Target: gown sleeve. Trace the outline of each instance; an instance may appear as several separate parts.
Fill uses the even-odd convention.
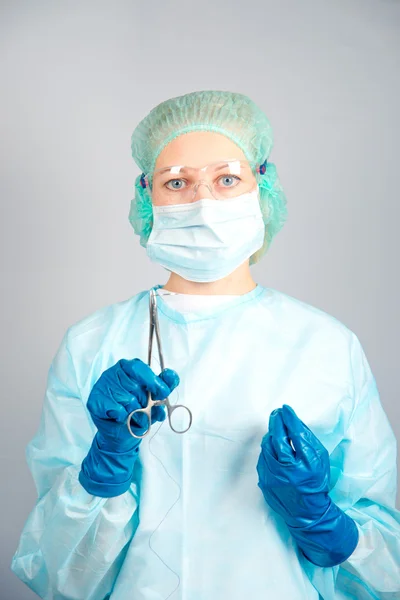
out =
[[[37,433],[27,446],[26,454],[27,462],[37,490],[37,501],[24,526],[11,566],[12,571],[40,597],[48,599],[102,600],[110,594],[124,559],[128,547],[138,525],[138,494],[136,485],[132,484],[128,491],[118,497],[104,498],[91,495],[81,485],[78,480],[81,463],[89,450],[95,431],[88,412],[81,399],[72,357],[68,347],[68,329],[49,368],[40,424]]]
[[[400,512],[395,508],[396,498],[396,462],[397,448],[396,439],[381,403],[376,382],[363,349],[357,337],[353,334],[351,353],[353,380],[354,406],[342,440],[330,456],[331,470],[336,480],[330,494],[333,501],[355,521],[359,531],[359,541],[354,553],[345,561],[332,569],[324,569],[324,573],[308,565],[311,577],[322,597],[332,599],[341,598],[356,598],[360,600],[392,600],[400,598]]]

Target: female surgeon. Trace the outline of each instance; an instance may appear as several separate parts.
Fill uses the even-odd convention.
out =
[[[100,309],[68,328],[50,367],[40,427],[27,449],[27,461],[38,491],[37,503],[28,518],[12,563],[14,573],[45,600],[311,600],[400,598],[400,515],[396,508],[396,440],[382,405],[371,369],[358,337],[335,317],[283,293],[254,283],[249,266],[261,258],[286,219],[286,202],[274,164],[268,161],[273,142],[270,124],[263,112],[245,95],[223,91],[200,91],[169,99],[152,109],[132,133],[132,155],[142,172],[137,178],[129,219],[151,259],[169,271],[168,282]],[[129,413],[146,405],[148,398],[189,407],[194,420],[186,433],[177,433],[169,426],[165,403],[151,406],[151,427],[145,437],[143,419]],[[148,365],[149,297],[155,293],[165,368],[161,368],[156,351]]]

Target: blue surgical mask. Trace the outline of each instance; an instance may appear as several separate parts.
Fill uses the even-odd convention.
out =
[[[220,200],[205,198],[192,203],[161,206],[153,206],[154,225],[147,244],[147,253],[151,260],[158,263],[168,270],[176,273],[187,280],[197,282],[212,282],[223,278],[230,274],[254,253],[262,247],[264,241],[265,227],[259,201],[259,191],[257,187],[253,192],[243,194],[232,199]]]

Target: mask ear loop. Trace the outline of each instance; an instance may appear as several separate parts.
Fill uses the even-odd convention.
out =
[[[148,179],[146,177],[145,173],[142,172],[139,179],[140,183],[140,184],[143,189],[147,187]]]
[[[267,169],[267,166],[268,162],[266,158],[263,163],[261,163],[257,169],[257,171],[260,175],[264,175]]]
[[[134,189],[134,197],[131,201],[129,215],[129,221],[136,234],[140,236],[140,244],[145,248],[153,226],[153,211],[151,198],[148,192],[144,173],[136,177]]]
[[[250,265],[254,264],[260,260],[270,246],[275,236],[282,228],[287,218],[287,202],[286,197],[279,180],[275,164],[266,160],[257,167],[258,179],[258,184],[260,195],[260,205],[266,228],[266,233],[264,243],[261,249],[259,250],[250,257]]]

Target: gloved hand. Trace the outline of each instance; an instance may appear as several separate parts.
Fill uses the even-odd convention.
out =
[[[98,430],[94,438],[90,450],[82,463],[79,479],[82,486],[91,494],[103,497],[110,497],[119,495],[129,490],[141,440],[132,436],[129,431],[126,423],[128,415],[135,409],[145,407],[147,403],[147,392],[150,391],[154,400],[162,400],[169,396],[179,383],[179,378],[176,372],[166,368],[158,377],[149,366],[139,359],[120,359],[117,363],[103,372],[93,387],[88,399],[87,407]],[[138,435],[142,435],[147,427],[146,415],[136,415],[131,421],[132,431]],[[166,415],[164,406],[153,406],[152,411],[152,422],[164,420]]]
[[[311,431],[297,416],[293,409],[286,404],[282,408],[274,410],[270,416],[268,433],[262,439],[261,452],[257,466],[259,478],[259,486],[267,502],[285,521],[292,535],[307,558],[317,566],[328,567],[340,564],[352,554],[358,542],[358,530],[355,522],[334,503],[328,494],[330,481],[330,464],[328,451]],[[292,441],[295,451],[291,447],[289,439]]]

